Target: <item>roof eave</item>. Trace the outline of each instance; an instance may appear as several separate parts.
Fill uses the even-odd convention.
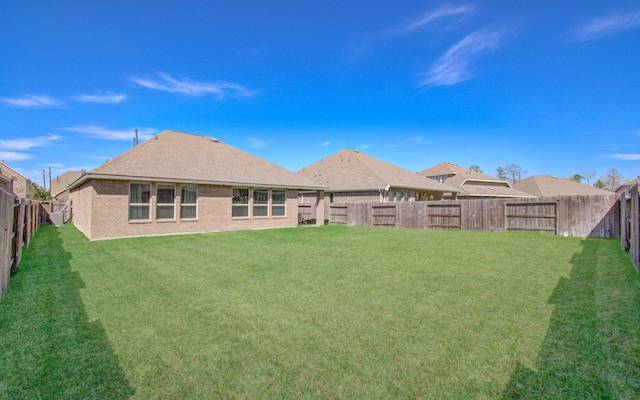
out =
[[[150,177],[132,176],[105,174],[99,174],[87,173],[68,186],[68,190],[74,189],[89,180],[94,179],[119,180],[125,181],[148,182],[185,183],[209,185],[232,186],[267,188],[296,189],[315,190],[326,190],[328,187],[316,186],[297,185],[277,184],[268,184],[249,182],[216,181],[188,179],[181,179],[157,177]]]

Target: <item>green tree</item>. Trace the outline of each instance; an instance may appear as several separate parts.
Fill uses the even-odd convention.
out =
[[[51,196],[49,191],[46,190],[42,187],[32,182],[30,185],[29,191],[29,195],[30,199],[34,200],[38,200],[42,201],[51,200]]]
[[[507,180],[507,175],[504,169],[505,168],[499,167],[496,168],[496,175],[499,179],[503,180]]]
[[[569,177],[569,181],[570,180],[577,183],[581,183],[584,178],[582,175],[576,173]]]
[[[476,172],[481,173],[483,172],[479,166],[474,164],[475,165],[471,165],[469,169],[471,170],[469,171],[473,171]]]
[[[607,190],[607,185],[600,179],[598,179],[594,184],[593,186],[597,188]]]

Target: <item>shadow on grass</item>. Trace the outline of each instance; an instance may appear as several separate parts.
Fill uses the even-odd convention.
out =
[[[555,306],[545,339],[539,352],[534,370],[518,364],[503,394],[503,399],[524,398],[573,398],[577,399],[636,398],[640,392],[640,292],[639,280],[626,255],[619,247],[619,241],[608,239],[588,239],[583,242],[582,251],[574,255],[572,262],[574,266],[569,278],[561,278],[548,301]]]
[[[0,379],[0,398],[129,398],[135,393],[129,384],[108,339],[100,321],[89,321],[79,291],[85,286],[77,272],[72,271],[69,262],[71,256],[64,249],[56,227],[42,226],[25,252],[18,273],[11,278],[6,297],[0,301]],[[77,240],[87,240],[79,236]]]

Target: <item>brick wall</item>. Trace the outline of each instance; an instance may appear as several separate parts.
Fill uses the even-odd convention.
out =
[[[180,185],[176,184],[176,195],[175,220],[156,220],[156,200],[157,182],[151,182],[151,217],[149,221],[129,221],[129,193],[130,181],[93,180],[79,189],[71,193],[74,211],[74,223],[81,224],[77,227],[91,239],[188,233],[269,228],[297,226],[297,190],[286,190],[286,217],[266,217],[232,218],[232,187],[207,185],[198,185],[197,220],[180,220]],[[90,193],[91,199],[86,199],[81,193]],[[90,216],[85,215],[85,210],[90,210]],[[86,190],[85,186],[90,186],[92,190]],[[82,210],[77,216],[76,210]],[[87,223],[91,226],[85,229]]]

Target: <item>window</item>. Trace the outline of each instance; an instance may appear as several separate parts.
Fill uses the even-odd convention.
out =
[[[268,196],[269,192],[268,189],[253,189],[253,217],[268,217]]]
[[[175,185],[159,184],[157,186],[156,211],[156,219],[175,219]]]
[[[233,188],[232,209],[232,217],[249,217],[249,188]]]
[[[180,209],[180,219],[193,219],[197,218],[197,186],[181,186]]]
[[[150,201],[151,185],[147,183],[131,183],[130,187],[129,210],[129,220],[150,220]]]
[[[395,198],[395,191],[389,191],[388,194],[388,198],[389,202],[393,202]]]
[[[404,197],[404,201],[409,201],[410,195],[410,193],[408,192],[403,192]]]
[[[285,210],[286,202],[286,190],[272,190],[272,216],[286,216]]]

